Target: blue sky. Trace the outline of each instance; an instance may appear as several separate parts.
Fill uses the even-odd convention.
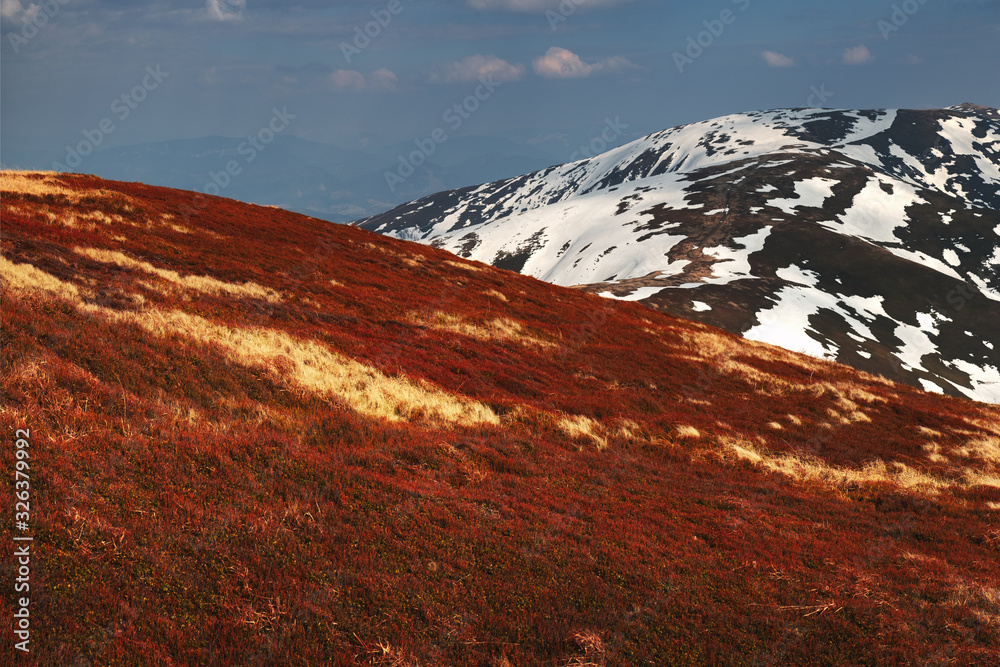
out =
[[[101,147],[211,135],[241,137],[267,126],[275,108],[294,115],[286,131],[300,137],[350,148],[373,148],[424,137],[440,126],[459,134],[519,137],[523,141],[580,128],[602,129],[607,118],[628,126],[625,138],[733,112],[776,107],[824,106],[845,108],[938,107],[967,101],[1000,107],[1000,0],[815,1],[719,0],[691,3],[645,0],[185,0],[140,2],[117,0],[1,0],[0,148],[58,150],[110,118],[115,129],[103,135]],[[442,118],[454,104],[465,104],[461,127],[449,127]]]

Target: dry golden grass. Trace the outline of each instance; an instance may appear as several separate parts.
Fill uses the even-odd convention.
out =
[[[559,346],[552,342],[544,340],[527,332],[521,324],[509,318],[498,318],[482,324],[470,323],[459,316],[441,311],[436,311],[428,315],[416,313],[410,315],[409,320],[414,324],[436,330],[454,333],[485,341],[511,341],[529,345],[554,348]]]
[[[641,440],[647,440],[640,433],[642,426],[633,420],[627,419],[616,419],[617,428],[613,431],[614,435],[633,442]]]
[[[701,433],[694,427],[687,425],[681,425],[676,428],[678,437],[690,439],[698,439],[701,437]]]
[[[928,453],[927,457],[931,462],[940,463],[948,463],[949,459],[941,453],[942,449],[938,443],[928,443],[922,446],[923,450]]]
[[[77,202],[84,198],[115,197],[125,199],[132,199],[121,193],[103,189],[88,188],[84,190],[76,190],[65,186],[61,179],[69,178],[52,171],[26,171],[4,170],[0,172],[0,192],[15,193],[30,196],[59,196],[67,198],[70,202]]]
[[[297,339],[283,332],[271,329],[222,326],[203,318],[180,311],[149,310],[139,313],[117,311],[87,304],[79,307],[113,321],[135,324],[154,335],[165,337],[178,335],[200,342],[218,345],[235,361],[243,365],[269,368],[292,385],[334,400],[342,400],[359,413],[392,421],[428,419],[435,422],[460,425],[499,424],[499,418],[486,405],[449,394],[426,383],[387,376],[375,369],[332,352],[317,342]]]
[[[478,272],[483,270],[483,268],[474,264],[470,263],[466,263],[449,260],[444,260],[443,263],[450,266],[461,269],[469,271]]]
[[[994,437],[986,437],[968,441],[965,446],[955,451],[962,456],[969,458],[976,458],[989,463],[1000,464],[1000,438]]]
[[[591,439],[596,445],[598,450],[602,450],[606,449],[608,445],[607,440],[598,433],[601,429],[600,423],[593,419],[585,416],[578,415],[568,416],[558,417],[556,422],[559,428],[570,437],[585,437]]]
[[[504,302],[508,302],[508,298],[502,293],[496,290],[490,289],[485,292],[486,295],[496,298]]]
[[[179,335],[200,342],[218,345],[236,362],[249,366],[264,367],[276,372],[286,381],[304,390],[343,401],[362,414],[394,421],[428,419],[437,423],[461,425],[499,424],[500,420],[490,408],[476,401],[462,399],[423,382],[386,376],[377,370],[332,352],[317,342],[297,339],[283,332],[265,328],[244,328],[218,325],[206,319],[177,310],[171,311],[148,310],[139,312],[120,311],[83,303],[78,288],[28,264],[13,264],[0,256],[0,274],[6,287],[24,291],[47,293],[73,301],[79,309],[118,323],[135,324],[154,335],[165,337]]]
[[[58,173],[53,171],[25,171],[3,170],[0,174],[0,191],[34,196],[57,195],[75,198],[80,197],[80,192],[66,187],[58,182]]]
[[[954,607],[968,607],[979,621],[986,625],[1000,626],[1000,589],[981,585],[975,582],[969,583],[959,581],[954,586],[946,599],[945,604]]]
[[[969,487],[983,485],[1000,487],[1000,477],[967,470],[961,479],[941,479],[914,469],[901,462],[872,461],[859,470],[832,466],[817,458],[803,455],[787,454],[774,454],[760,451],[745,439],[723,439],[723,445],[742,459],[749,461],[768,470],[782,474],[799,481],[820,481],[834,487],[842,487],[850,485],[886,482],[908,490],[932,494],[950,486]]]
[[[145,261],[136,260],[121,252],[101,249],[75,247],[74,252],[103,263],[112,263],[125,268],[140,270],[157,276],[179,286],[207,294],[264,299],[275,304],[282,300],[282,295],[276,291],[251,282],[236,284],[226,282],[207,276],[182,276],[171,270],[161,269]]]
[[[31,292],[39,291],[51,294],[78,303],[82,297],[76,285],[62,281],[30,264],[15,264],[0,256],[0,276],[7,287],[18,290]]]
[[[571,657],[565,664],[565,667],[604,667],[606,664],[606,649],[600,636],[592,630],[580,633],[576,633],[573,637],[583,654]]]

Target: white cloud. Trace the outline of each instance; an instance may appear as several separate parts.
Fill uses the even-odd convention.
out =
[[[241,18],[242,14],[246,7],[246,0],[206,0],[206,8],[210,16],[214,19],[221,21],[233,20]]]
[[[496,81],[502,82],[517,81],[522,77],[526,69],[522,64],[513,65],[494,55],[480,55],[476,54],[465,58],[459,61],[447,64],[431,75],[431,81],[435,83],[447,83],[475,81],[481,77],[489,77]]]
[[[544,56],[537,58],[533,62],[533,69],[539,75],[545,78],[584,78],[600,72],[612,72],[634,67],[634,65],[625,58],[617,56],[589,64],[585,62],[577,55],[566,49],[558,47],[551,47]]]
[[[391,71],[385,68],[381,68],[372,73],[370,77],[370,84],[373,89],[382,90],[395,90],[398,83],[398,77]]]
[[[373,72],[367,77],[360,72],[353,70],[336,70],[327,75],[327,81],[335,91],[361,91],[365,90],[386,91],[395,90],[398,83],[398,77],[390,70],[382,68]]]
[[[793,59],[782,54],[771,51],[764,51],[761,55],[770,67],[792,67],[795,63]]]
[[[24,10],[19,0],[0,0],[0,17],[10,20],[16,19]]]
[[[343,70],[339,69],[330,73],[327,78],[333,89],[338,91],[349,90],[364,90],[367,86],[367,82],[363,74],[354,70]]]
[[[6,20],[24,24],[22,23],[32,22],[39,13],[42,13],[42,8],[40,4],[36,3],[30,3],[26,8],[21,4],[20,0],[0,0],[0,17]],[[57,4],[55,11],[59,9]]]
[[[874,57],[865,45],[859,45],[859,46],[847,48],[843,53],[842,60],[844,64],[853,65],[860,65],[871,61]]]

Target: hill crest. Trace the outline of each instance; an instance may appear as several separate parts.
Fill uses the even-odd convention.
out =
[[[302,663],[432,665],[558,664],[921,661],[947,656],[973,665],[997,658],[998,626],[995,516],[1000,507],[1000,414],[996,407],[935,395],[631,304],[565,289],[425,247],[280,211],[179,191],[81,176],[2,173],[3,428],[30,428],[37,565],[31,621],[46,630],[36,657],[47,662],[225,664]]]

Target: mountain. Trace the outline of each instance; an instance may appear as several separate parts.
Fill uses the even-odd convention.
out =
[[[751,339],[773,343],[927,389],[984,401],[1000,402],[1000,116],[996,110],[966,104],[942,110],[870,110],[785,109],[732,115],[650,134],[599,156],[492,183],[432,195],[354,223],[362,228],[447,249],[461,256],[616,299],[637,300],[659,310],[717,326]]]
[[[267,143],[240,138],[215,136],[144,143],[97,150],[82,158],[73,170],[113,180],[131,181],[220,195],[250,203],[276,206],[339,223],[349,222],[384,211],[406,201],[438,191],[496,180],[554,164],[570,155],[569,149],[532,144],[530,139],[511,140],[502,137],[464,136],[449,137],[407,178],[390,188],[385,174],[398,169],[400,156],[407,156],[416,148],[413,142],[397,143],[376,150],[347,149],[279,132]],[[5,149],[3,163],[23,168],[48,169],[67,162],[67,150],[51,153],[40,149]],[[226,174],[226,165],[235,162],[234,174]]]
[[[0,501],[18,515],[13,546],[2,550],[0,567],[24,587],[2,599],[3,614],[18,621],[6,650],[24,641],[37,665],[508,665],[996,664],[1000,656],[1000,533],[1000,407],[930,393],[642,307],[542,282],[428,247],[275,209],[176,190],[53,173],[0,173],[2,326],[0,424],[9,439],[0,456],[11,481],[0,486]]]

